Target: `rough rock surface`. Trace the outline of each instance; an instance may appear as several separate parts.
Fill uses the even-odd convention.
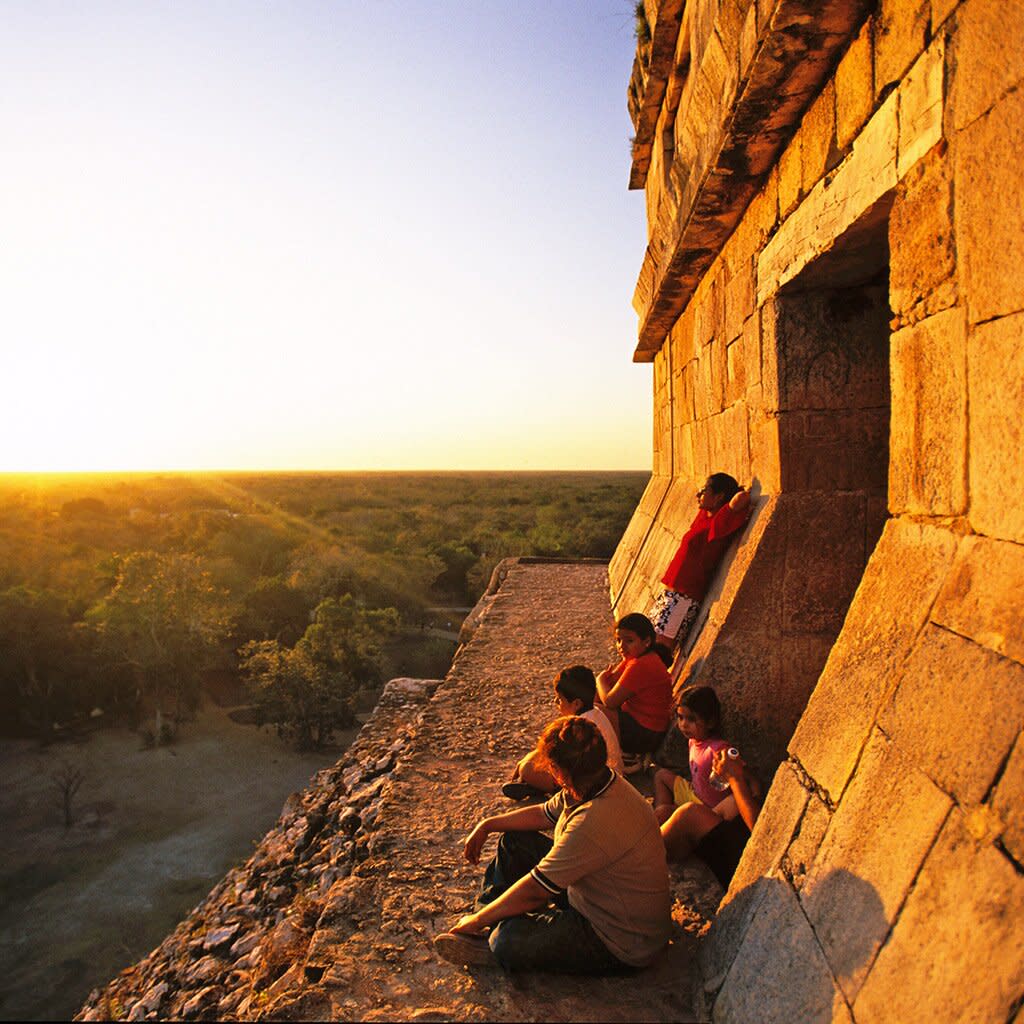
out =
[[[697,938],[722,895],[710,874],[696,863],[677,873],[673,944],[653,967],[628,976],[593,980],[551,975],[511,976],[495,969],[459,969],[435,957],[430,940],[470,907],[480,873],[461,856],[461,842],[476,818],[507,806],[497,788],[551,714],[550,681],[558,667],[580,662],[603,668],[613,652],[606,569],[598,564],[512,564],[467,643],[461,648],[445,682],[393,679],[357,741],[336,765],[317,774],[307,791],[290,798],[279,821],[246,864],[233,870],[158,949],[88,999],[79,1019],[502,1020],[702,1020],[695,960]]]

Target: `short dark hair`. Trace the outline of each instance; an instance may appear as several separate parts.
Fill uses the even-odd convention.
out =
[[[555,690],[569,701],[580,700],[583,705],[583,710],[589,711],[593,707],[596,695],[596,681],[593,671],[588,667],[581,665],[575,665],[562,670],[555,679]]]
[[[721,704],[714,689],[708,686],[689,686],[680,691],[676,702],[678,706],[686,707],[705,722],[711,732],[718,733],[721,728]]]
[[[731,475],[724,473],[714,473],[709,476],[707,482],[711,489],[716,494],[723,497],[728,501],[740,490],[740,486],[736,480]]]

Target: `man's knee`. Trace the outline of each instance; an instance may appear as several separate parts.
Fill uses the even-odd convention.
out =
[[[526,933],[529,929],[529,923],[522,917],[513,917],[501,921],[491,930],[488,940],[492,952],[502,967],[512,971],[529,960],[531,942]]]

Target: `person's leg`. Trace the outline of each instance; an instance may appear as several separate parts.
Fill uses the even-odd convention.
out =
[[[478,908],[491,903],[540,862],[552,847],[552,839],[540,832],[522,832],[514,831],[501,834],[495,854],[487,866],[476,902]]]
[[[620,709],[619,716],[619,731],[621,748],[624,754],[628,753],[642,755],[652,753],[656,750],[664,737],[664,731],[658,732],[648,729],[641,725],[626,711]]]
[[[730,793],[727,797],[714,806],[714,810],[717,815],[724,820],[730,820],[737,817],[739,813],[738,807],[734,796]]]
[[[508,970],[536,970],[580,974],[600,974],[627,969],[606,947],[585,917],[565,902],[563,906],[553,906],[541,911],[504,920],[491,931],[489,939],[490,948],[501,965]]]
[[[661,826],[661,832],[669,860],[680,861],[688,857],[701,839],[723,820],[712,810],[705,805],[697,803],[687,803],[677,809]]]
[[[532,751],[518,763],[515,780],[531,786],[545,793],[554,793],[559,787],[550,774],[536,766],[537,752]]]
[[[675,810],[675,802],[673,796],[674,784],[677,777],[674,772],[661,768],[654,774],[654,790],[653,805],[656,817],[660,824],[665,822]]]

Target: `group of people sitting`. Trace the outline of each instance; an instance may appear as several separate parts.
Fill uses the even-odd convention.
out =
[[[465,858],[477,865],[490,834],[499,834],[498,848],[486,867],[475,909],[433,940],[439,954],[454,963],[591,974],[641,967],[651,962],[669,940],[671,901],[667,862],[695,855],[704,860],[727,889],[759,810],[759,789],[738,753],[722,739],[720,702],[710,686],[690,686],[673,698],[670,644],[678,642],[697,617],[688,603],[700,602],[729,539],[746,521],[749,499],[732,478],[716,473],[698,494],[700,509],[665,577],[666,592],[656,601],[655,620],[636,612],[617,621],[615,635],[620,660],[596,675],[581,664],[562,670],[553,681],[558,716],[545,727],[533,751],[520,761],[502,793],[526,804],[480,821],[465,840]],[[661,746],[674,714],[675,725],[689,743],[689,779],[661,767],[655,774],[653,804],[625,776],[642,768]]]

